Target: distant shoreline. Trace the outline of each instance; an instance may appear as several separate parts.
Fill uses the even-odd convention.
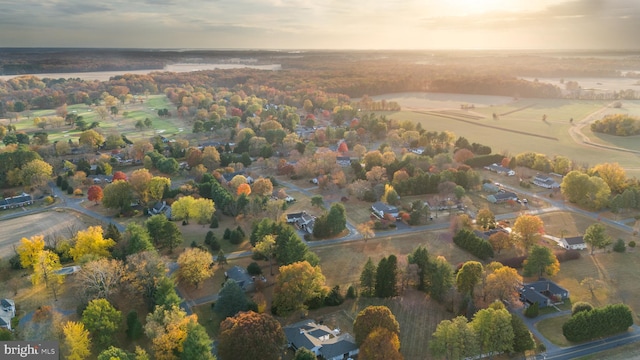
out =
[[[199,71],[207,70],[224,69],[250,68],[252,69],[276,71],[282,68],[280,64],[260,65],[256,65],[225,63],[212,64],[200,63],[178,63],[167,65],[162,69],[125,70],[81,72],[59,73],[41,73],[10,75],[1,75],[0,80],[6,81],[21,76],[26,76],[30,75],[35,76],[41,79],[46,78],[59,79],[78,78],[89,81],[94,80],[103,81],[107,81],[112,77],[127,74],[147,75],[153,72],[173,72],[177,73]]]

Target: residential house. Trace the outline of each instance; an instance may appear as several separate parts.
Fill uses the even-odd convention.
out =
[[[534,177],[533,182],[533,184],[548,189],[555,189],[560,187],[560,184],[553,179],[547,176],[546,176],[538,174]]]
[[[10,331],[12,330],[11,323],[11,319],[16,316],[16,310],[14,301],[10,299],[2,299],[0,302],[0,328],[5,328]]]
[[[154,215],[163,214],[168,218],[166,219],[171,219],[171,206],[167,205],[165,201],[161,201],[154,203],[154,206],[147,212],[151,215]]]
[[[240,175],[245,176],[246,179],[249,184],[252,184],[254,180],[252,177],[245,175],[245,172],[243,171],[235,171],[237,172],[228,173],[224,173],[223,172],[222,177],[226,183],[230,182],[235,176]]]
[[[298,213],[291,213],[287,214],[287,223],[294,224],[298,228],[308,233],[313,233],[313,226],[315,222],[315,217],[312,216],[306,213],[306,210]]]
[[[33,204],[33,199],[31,195],[26,193],[22,193],[22,194],[17,196],[5,198],[0,201],[0,209],[4,210],[12,208],[16,208],[25,206]]]
[[[336,162],[339,166],[344,167],[349,167],[351,164],[351,158],[348,156],[337,156],[336,158]]]
[[[490,171],[495,172],[500,175],[514,176],[515,175],[515,171],[511,169],[504,167],[494,163],[494,164],[487,166],[484,167],[485,169]]]
[[[327,360],[341,360],[350,358],[358,354],[359,350],[352,335],[345,333],[341,334],[339,329],[331,330],[327,325],[318,324],[311,320],[305,320],[298,323],[284,327],[284,331],[290,348],[296,350],[302,347],[306,348],[311,351],[317,356]]]
[[[474,233],[479,237],[485,240],[487,240],[493,235],[497,233],[502,232],[508,235],[509,233],[508,231],[500,227],[497,227],[497,228],[486,231],[474,230]]]
[[[230,279],[236,282],[240,287],[244,291],[251,291],[255,289],[254,278],[250,275],[248,273],[246,269],[242,267],[236,265],[226,271],[225,272],[225,280]]]
[[[565,238],[563,237],[561,240],[561,244],[564,248],[574,250],[582,250],[587,248],[587,246],[584,241],[583,236],[577,236],[573,237]]]
[[[541,280],[523,285],[523,287],[520,291],[520,299],[523,303],[531,305],[537,302],[540,308],[544,308],[556,304],[561,303],[569,298],[569,291],[561,287],[552,281],[545,279],[541,279]]]
[[[379,201],[380,202],[375,202],[371,207],[372,210],[375,215],[381,218],[385,218],[385,215],[389,215],[397,219],[399,215],[399,211],[397,207],[389,205]]]
[[[492,203],[501,203],[506,202],[510,200],[517,201],[518,197],[515,193],[506,191],[502,191],[495,194],[492,194],[487,196],[487,200]]]
[[[500,191],[500,187],[492,183],[484,183],[482,186],[483,191],[487,192],[488,193],[496,193]]]

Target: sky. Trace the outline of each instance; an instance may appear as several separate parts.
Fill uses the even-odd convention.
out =
[[[636,0],[110,0],[0,0],[0,47],[83,47],[150,48],[243,49],[614,49],[635,50],[640,48],[640,1]]]

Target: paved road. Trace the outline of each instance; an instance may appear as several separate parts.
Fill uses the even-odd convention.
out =
[[[558,360],[568,360],[593,354],[636,342],[640,340],[640,327],[634,325],[628,332],[603,339],[592,341],[587,343],[566,348],[554,351],[547,351],[546,353],[537,355],[537,359]]]
[[[115,221],[111,218],[102,215],[92,211],[85,208],[80,205],[85,199],[78,199],[68,198],[66,194],[61,191],[54,183],[49,183],[50,188],[52,189],[52,193],[61,200],[61,204],[55,205],[51,208],[64,208],[73,210],[94,218],[99,220],[107,224],[115,224],[119,231],[124,232],[126,228],[121,224]]]

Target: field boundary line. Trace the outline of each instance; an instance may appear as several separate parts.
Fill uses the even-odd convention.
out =
[[[506,129],[501,127],[490,125],[480,123],[464,119],[458,118],[435,112],[421,111],[412,111],[412,112],[425,115],[429,115],[441,117],[451,119],[458,121],[483,127],[490,128],[507,132],[515,133],[529,136],[541,138],[554,141],[559,141],[559,138],[544,135],[536,134],[518,130]]]

